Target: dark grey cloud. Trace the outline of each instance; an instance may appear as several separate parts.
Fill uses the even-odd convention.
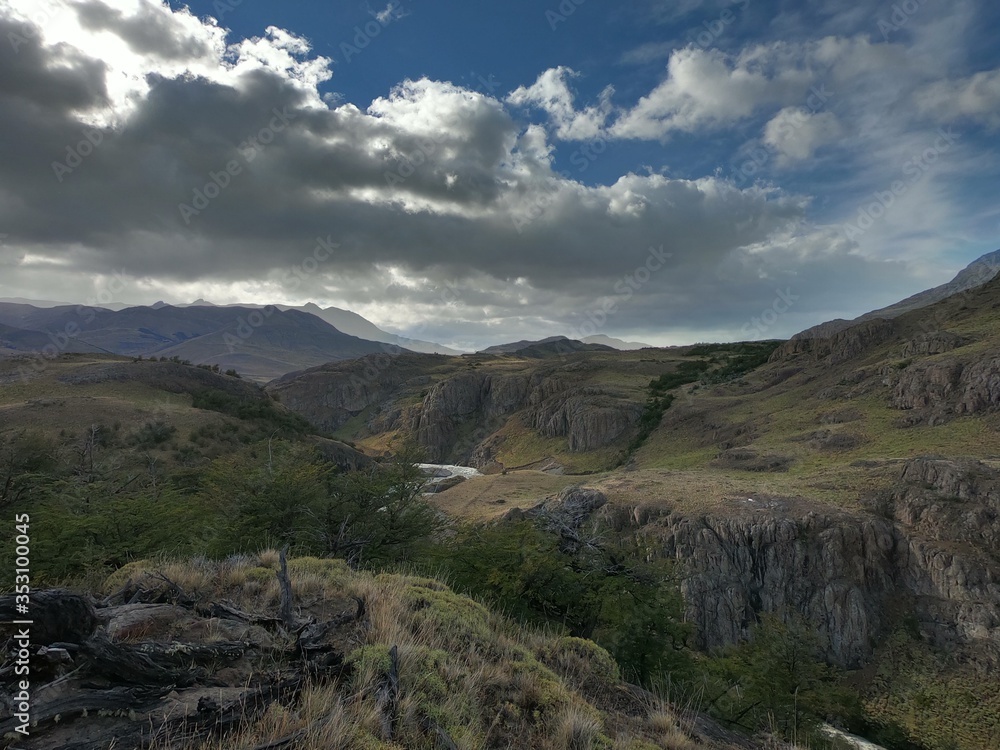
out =
[[[39,41],[40,31],[36,25],[0,16],[0,95],[11,104],[27,109],[44,111],[43,116],[51,117],[73,110],[87,109],[108,104],[105,82],[105,65],[99,60],[88,58],[66,43],[43,49]]]

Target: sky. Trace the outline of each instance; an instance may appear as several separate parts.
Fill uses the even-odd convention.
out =
[[[740,339],[782,338],[824,320],[858,315],[948,280],[971,260],[1000,247],[1000,47],[1000,6],[991,0],[910,0],[868,3],[839,0],[478,0],[346,0],[201,0],[187,4],[146,0],[0,0],[0,297],[115,303],[315,303],[354,310],[387,330],[468,350],[517,339],[604,334],[661,345]]]

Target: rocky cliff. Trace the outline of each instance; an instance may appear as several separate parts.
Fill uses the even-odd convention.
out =
[[[513,417],[543,437],[564,439],[570,452],[583,452],[603,448],[630,437],[642,413],[642,404],[619,389],[585,384],[589,366],[583,361],[529,363],[513,367],[499,356],[458,361],[439,356],[406,354],[393,357],[379,355],[345,363],[334,363],[275,381],[268,388],[282,403],[325,430],[335,432],[352,420],[363,419],[366,431],[373,434],[398,432],[415,438],[431,462],[468,462],[480,467],[493,460],[491,435]]]
[[[976,661],[1000,665],[1000,472],[978,462],[920,458],[901,463],[897,490],[867,499],[868,512],[837,511],[797,500],[766,498],[733,500],[732,512],[699,515],[609,503],[579,490],[527,513],[558,518],[563,526],[578,528],[582,522],[580,508],[618,529],[631,529],[645,537],[653,552],[678,561],[688,620],[694,624],[698,647],[712,649],[743,640],[760,612],[800,613],[825,636],[832,662],[856,669],[871,659],[874,648],[905,615],[914,615],[924,636],[938,647],[975,654]]]
[[[1000,404],[1000,356],[991,356],[977,359],[959,358],[941,358],[913,363],[901,369],[886,369],[884,382],[891,388],[891,402],[894,407],[906,410],[931,409],[938,415],[957,414],[976,414],[996,409]]]
[[[779,362],[801,354],[808,354],[814,360],[820,360],[829,365],[836,365],[857,357],[869,349],[891,339],[897,332],[898,328],[893,321],[884,319],[873,319],[849,327],[824,338],[806,337],[794,337],[774,351],[770,359],[771,362]]]

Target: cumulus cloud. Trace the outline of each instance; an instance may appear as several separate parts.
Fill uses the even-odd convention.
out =
[[[637,105],[620,117],[611,129],[612,134],[622,138],[661,139],[676,131],[691,132],[699,128],[723,126],[750,116],[762,106],[802,96],[812,78],[807,72],[798,67],[783,68],[770,74],[761,68],[755,54],[748,55],[743,59],[733,59],[719,51],[687,47],[673,53],[669,60],[666,79],[639,101]]]
[[[330,60],[312,54],[307,40],[272,26],[261,36],[232,43],[216,24],[148,0],[91,0],[72,6],[40,0],[13,0],[0,17],[0,40],[19,33],[20,45],[0,44],[0,116],[6,127],[0,146],[0,216],[5,292],[77,295],[85,279],[95,290],[112,271],[126,273],[132,302],[214,296],[217,302],[321,302],[345,305],[417,336],[474,346],[489,340],[578,328],[609,299],[616,301],[613,330],[739,330],[747,311],[767,306],[780,286],[821,304],[830,269],[839,258],[852,268],[858,295],[900,279],[899,266],[870,262],[808,221],[809,196],[762,185],[740,187],[719,174],[690,178],[627,172],[602,184],[584,184],[555,170],[552,138],[583,141],[602,135],[649,139],[738,121],[766,106],[792,108],[816,79],[809,61],[784,66],[785,48],[751,49],[733,58],[714,51],[683,49],[672,55],[665,80],[632,108],[616,114],[607,88],[596,104],[576,108],[570,68],[556,67],[503,99],[427,78],[407,79],[366,106],[325,103],[319,86],[331,77]],[[836,119],[819,114],[787,133],[780,127],[796,110],[782,109],[764,132],[787,160],[803,159],[835,136]],[[538,107],[549,117],[551,130],[513,117],[510,107]],[[331,246],[327,259],[309,274],[295,274],[320,240]],[[837,52],[816,46],[813,57]]]
[[[506,98],[509,103],[521,106],[535,106],[545,111],[556,129],[556,135],[563,140],[587,140],[599,137],[612,110],[611,98],[615,92],[613,86],[607,86],[599,95],[599,103],[580,110],[575,109],[574,95],[569,86],[569,80],[579,74],[566,67],[561,66],[545,71],[531,87],[519,87]]]
[[[763,141],[778,153],[780,166],[811,158],[817,148],[835,142],[846,132],[833,112],[813,112],[803,107],[786,107],[779,111],[766,125],[764,129]]]

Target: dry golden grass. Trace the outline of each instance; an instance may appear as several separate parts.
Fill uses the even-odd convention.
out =
[[[591,712],[586,711],[578,706],[571,706],[564,711],[557,724],[555,740],[556,747],[562,750],[592,750],[595,746],[602,729],[599,719]]]
[[[344,635],[345,656],[352,669],[349,679],[339,684],[311,685],[293,706],[275,706],[234,734],[192,746],[192,750],[219,750],[260,746],[295,735],[295,747],[310,750],[337,748],[435,748],[434,727],[440,728],[463,750],[518,747],[548,750],[687,748],[681,728],[618,712],[622,689],[617,669],[607,653],[591,642],[526,630],[433,579],[391,574],[372,574],[350,570],[342,561],[301,558],[288,560],[298,612],[321,620],[341,611],[352,596],[364,598],[368,620]],[[225,600],[248,611],[274,613],[278,603],[274,550],[265,550],[257,555],[235,557],[222,561],[141,561],[125,567],[105,581],[105,593],[119,589],[127,580],[166,584],[166,580],[206,600]],[[396,646],[401,686],[396,744],[383,742],[374,696],[390,668],[390,648]],[[604,726],[614,726],[616,740],[606,736]]]

